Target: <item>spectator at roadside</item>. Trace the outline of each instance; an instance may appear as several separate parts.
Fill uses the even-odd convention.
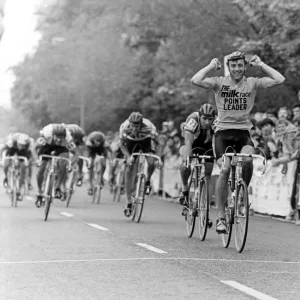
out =
[[[288,108],[284,106],[285,107],[280,107],[278,111],[278,119],[281,119],[290,120],[291,118],[292,113],[291,112]]]
[[[295,117],[300,116],[300,102],[298,103],[296,103],[293,107],[292,112],[293,110],[293,116]]]
[[[277,118],[277,114],[276,110],[272,109],[268,109],[270,110],[267,110],[266,114],[266,118],[268,118],[272,120],[275,125],[276,125],[278,119]]]

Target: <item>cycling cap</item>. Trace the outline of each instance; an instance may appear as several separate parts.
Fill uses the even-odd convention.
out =
[[[209,117],[214,117],[216,114],[215,108],[210,104],[208,103],[206,103],[202,105],[199,110],[199,114],[202,115]]]
[[[29,139],[28,135],[24,134],[20,134],[17,139],[17,144],[22,145],[28,145],[30,143],[30,139]]]
[[[54,124],[53,129],[53,135],[62,136],[62,137],[66,137],[66,125],[64,124]]]
[[[243,59],[246,63],[246,58],[243,52],[237,51],[234,52],[227,56],[227,63],[232,60],[234,60]]]
[[[129,122],[133,124],[141,124],[143,119],[143,115],[139,112],[132,112],[129,118]]]

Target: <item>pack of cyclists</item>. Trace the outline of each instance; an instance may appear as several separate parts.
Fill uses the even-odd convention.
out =
[[[252,126],[249,120],[249,116],[254,104],[255,98],[259,89],[267,89],[283,83],[285,79],[281,74],[261,61],[255,54],[248,62],[243,52],[235,51],[227,57],[228,76],[208,77],[208,72],[221,68],[221,64],[216,57],[192,77],[191,82],[203,89],[212,90],[215,96],[215,104],[206,103],[195,109],[181,125],[182,143],[180,150],[181,161],[180,174],[182,182],[182,192],[178,201],[182,206],[182,215],[186,215],[189,192],[188,184],[192,169],[186,163],[188,157],[194,154],[202,154],[207,153],[216,159],[206,160],[205,169],[205,175],[209,181],[215,161],[220,168],[220,175],[217,182],[216,197],[218,210],[216,222],[216,230],[218,234],[226,232],[225,203],[227,196],[227,185],[230,169],[230,162],[229,158],[222,162],[222,156],[228,147],[233,147],[237,152],[254,153],[255,149],[249,133]],[[78,167],[77,187],[83,184],[83,160],[78,159],[80,155],[90,158],[91,163],[88,172],[89,186],[87,191],[88,195],[93,195],[94,190],[93,181],[96,166],[100,167],[100,176],[102,185],[104,185],[104,172],[109,164],[109,176],[108,185],[114,185],[116,165],[114,158],[122,158],[126,161],[125,178],[125,191],[126,197],[124,211],[126,217],[131,216],[132,210],[133,192],[135,188],[135,178],[136,174],[135,161],[132,156],[132,152],[157,153],[158,135],[155,125],[140,112],[132,112],[120,126],[119,132],[109,144],[104,133],[100,131],[93,131],[87,135],[83,129],[76,124],[50,124],[41,129],[39,137],[35,140],[23,133],[19,132],[10,135],[1,151],[1,158],[3,153],[7,156],[24,156],[29,160],[28,171],[28,188],[32,190],[32,163],[38,165],[36,177],[37,187],[36,206],[41,207],[43,199],[43,184],[49,158],[39,159],[44,154],[70,158],[72,167]],[[66,183],[69,171],[66,166],[66,161],[60,160],[58,164],[58,176],[55,182],[55,198],[65,201],[66,197]],[[151,178],[157,164],[152,157],[146,157],[148,165],[145,184],[145,194],[149,195],[151,191]],[[243,176],[248,186],[252,176],[253,169],[252,160],[246,160],[243,166]],[[249,66],[258,68],[266,75],[260,78],[246,77],[245,72]],[[7,173],[10,163],[7,159],[4,164],[4,186],[8,185]],[[24,185],[25,166],[21,166],[21,185]],[[18,201],[23,200],[19,192]]]

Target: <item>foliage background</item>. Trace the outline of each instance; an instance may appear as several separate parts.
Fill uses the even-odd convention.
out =
[[[286,75],[286,84],[259,94],[253,111],[261,111],[282,106],[291,106],[297,99],[296,95],[300,87],[300,6],[299,1],[245,0],[154,0],[150,1],[142,0],[66,0],[57,2],[39,13],[40,20],[38,28],[44,35],[34,55],[26,57],[23,62],[13,68],[17,79],[11,91],[13,107],[35,128],[40,128],[51,122],[80,123],[80,103],[85,102],[85,131],[99,130],[103,131],[116,130],[132,110],[139,110],[159,128],[161,123],[167,119],[173,119],[177,125],[204,102],[214,102],[213,95],[192,85],[189,80],[198,70],[208,64],[213,57],[217,57],[222,62],[225,55],[237,49],[241,49],[249,55],[258,54],[263,61]],[[248,69],[247,75],[253,76],[263,75]],[[210,75],[224,75],[222,70]]]

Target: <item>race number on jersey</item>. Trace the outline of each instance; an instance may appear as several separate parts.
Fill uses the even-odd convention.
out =
[[[184,127],[186,130],[194,132],[197,128],[198,127],[198,123],[193,119],[191,118],[185,125],[185,127]]]

